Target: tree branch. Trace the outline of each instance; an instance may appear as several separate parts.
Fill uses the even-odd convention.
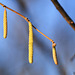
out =
[[[0,4],[0,5],[4,7],[13,12],[20,16],[24,19],[29,23],[30,22],[28,18],[24,16],[12,9],[8,7],[1,3]],[[32,25],[34,29],[35,29],[41,34],[49,40],[54,44],[54,41],[50,38],[37,29],[34,25]]]
[[[51,0],[53,4],[54,4],[56,8],[60,13],[63,17],[74,30],[75,30],[75,23],[73,21],[68,15],[60,4],[57,0]]]

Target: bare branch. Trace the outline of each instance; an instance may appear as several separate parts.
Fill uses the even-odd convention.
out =
[[[64,18],[73,29],[75,30],[75,23],[73,21],[65,11],[62,6],[61,6],[57,0],[51,0],[53,4],[54,4],[56,8]]]

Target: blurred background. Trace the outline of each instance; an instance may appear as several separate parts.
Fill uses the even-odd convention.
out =
[[[6,39],[3,38],[3,19],[4,9],[1,5],[0,8],[0,75],[75,75],[75,32],[56,9],[51,0],[0,0],[0,2],[11,8],[25,16],[29,18],[29,19],[36,28],[37,28],[42,32],[55,41],[57,45],[56,48],[58,60],[58,65],[55,65],[52,56],[52,46],[51,42],[39,33],[33,28],[34,40],[33,46],[34,54],[33,58],[34,60],[33,64],[29,64],[28,59],[28,34],[29,36],[28,24],[25,20],[16,14],[11,11],[7,9],[8,30],[8,34]],[[72,19],[75,21],[75,0],[58,0],[63,7]]]

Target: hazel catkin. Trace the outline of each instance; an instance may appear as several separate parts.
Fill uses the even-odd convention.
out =
[[[29,22],[29,62],[30,64],[33,63],[33,35],[32,24],[33,23]]]
[[[7,36],[7,12],[5,6],[4,8],[4,13],[3,24],[3,37],[6,38]]]
[[[53,59],[55,64],[58,65],[57,57],[56,52],[56,48],[54,46],[52,51],[53,53]]]

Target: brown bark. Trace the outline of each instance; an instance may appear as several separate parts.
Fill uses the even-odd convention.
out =
[[[63,17],[74,30],[75,30],[75,23],[73,21],[66,12],[57,0],[51,0],[54,5],[56,8],[60,13]]]

